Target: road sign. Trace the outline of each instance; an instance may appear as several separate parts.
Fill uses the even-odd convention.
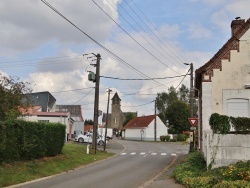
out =
[[[189,121],[192,126],[195,126],[197,124],[198,120],[198,118],[188,118]]]
[[[190,130],[196,130],[196,127],[190,127]]]

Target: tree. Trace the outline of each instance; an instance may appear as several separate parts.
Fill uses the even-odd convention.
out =
[[[94,124],[93,120],[89,119],[87,119],[84,121],[84,125],[94,125]]]
[[[183,83],[179,89],[178,93],[179,97],[179,99],[188,103],[189,101],[189,90]]]
[[[176,134],[183,133],[181,132],[185,131],[189,130],[190,125],[188,120],[190,113],[190,109],[189,105],[185,102],[180,100],[176,100],[178,101],[175,101],[168,106],[166,113],[167,118],[169,121],[169,133]]]
[[[130,112],[126,113],[125,120],[123,124],[124,127],[128,122],[136,117],[137,116],[133,113]]]
[[[164,92],[160,93],[157,94],[156,101],[156,106],[158,113],[159,111],[159,116],[163,122],[166,122],[167,118],[166,117],[166,111],[169,105],[173,102],[178,100],[178,94],[173,86],[172,86],[168,89],[168,93]]]
[[[18,78],[9,77],[9,78],[0,74],[0,121],[5,121],[8,117],[15,118],[20,115],[18,108],[22,107],[23,108],[27,108],[25,107],[30,106],[29,100],[24,98],[23,94],[30,93],[32,90],[28,87],[29,83],[20,81],[19,80]]]

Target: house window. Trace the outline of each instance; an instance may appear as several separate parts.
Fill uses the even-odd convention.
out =
[[[38,122],[43,123],[49,123],[49,120],[38,120]]]
[[[228,116],[241,117],[249,117],[249,100],[247,99],[229,99],[227,100]]]

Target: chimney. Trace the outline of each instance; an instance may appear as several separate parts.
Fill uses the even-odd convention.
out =
[[[242,25],[243,27],[245,23],[245,19],[241,19],[240,17],[236,17],[235,20],[234,19],[231,23],[231,33],[233,37],[237,31],[242,28]]]

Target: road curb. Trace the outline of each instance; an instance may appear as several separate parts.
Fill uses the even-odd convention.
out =
[[[156,180],[165,172],[169,170],[175,163],[179,156],[180,155],[176,155],[174,159],[173,159],[169,165],[168,165],[163,169],[155,176],[146,182],[139,186],[139,188],[144,188],[148,186],[154,182]]]

